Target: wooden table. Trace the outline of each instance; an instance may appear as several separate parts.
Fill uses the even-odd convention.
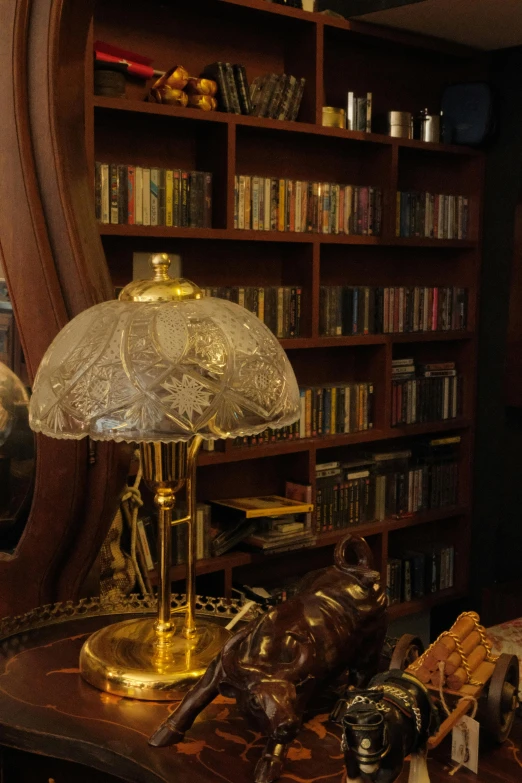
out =
[[[122,780],[132,783],[251,783],[255,765],[264,744],[263,737],[248,727],[238,712],[233,701],[220,697],[199,718],[184,743],[170,748],[152,749],[146,739],[173,708],[172,704],[131,701],[100,692],[83,682],[78,671],[79,650],[87,635],[107,622],[107,617],[84,617],[18,634],[0,643],[0,742],[3,748],[3,783],[71,783],[107,783]],[[322,713],[310,719],[290,749],[282,783],[342,783],[345,779],[339,743],[339,730]],[[462,770],[455,779],[462,782],[497,783],[515,782],[522,779],[522,769],[517,762],[510,743],[506,743],[503,748],[483,752],[479,777]],[[431,783],[447,782],[448,745],[444,743],[430,762]],[[513,738],[517,748],[522,741],[522,728],[517,722]],[[406,768],[399,783],[407,783]]]

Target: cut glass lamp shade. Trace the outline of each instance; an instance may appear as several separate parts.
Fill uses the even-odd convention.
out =
[[[196,433],[207,439],[254,435],[270,426],[276,428],[296,422],[300,411],[299,391],[293,370],[277,339],[257,317],[236,303],[215,298],[199,298],[176,301],[111,301],[93,306],[76,317],[59,333],[47,351],[36,376],[30,407],[30,422],[32,429],[52,437],[77,439],[88,436],[95,440],[150,442],[189,441]]]

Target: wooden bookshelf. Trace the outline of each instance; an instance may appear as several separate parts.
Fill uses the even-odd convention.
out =
[[[203,0],[191,5],[154,5],[154,9],[115,0],[110,4],[97,0],[86,62],[87,146],[93,176],[96,161],[213,171],[214,218],[210,229],[100,225],[100,235],[115,286],[126,284],[132,277],[132,253],[164,251],[182,256],[183,275],[203,285],[303,285],[302,335],[281,341],[301,383],[373,380],[376,391],[374,429],[349,435],[279,441],[251,447],[237,447],[227,441],[222,451],[200,453],[198,473],[198,499],[203,501],[241,494],[283,492],[285,479],[314,484],[315,462],[350,458],[362,449],[387,444],[391,448],[429,434],[461,434],[458,506],[352,528],[367,537],[379,568],[385,573],[387,558],[417,540],[453,542],[456,552],[455,588],[389,609],[392,618],[424,610],[466,594],[470,544],[471,474],[475,420],[475,376],[478,278],[480,268],[483,154],[472,148],[388,137],[378,120],[391,108],[416,112],[428,105],[432,111],[439,107],[441,92],[446,83],[481,78],[481,57],[465,48],[379,27],[296,10],[258,0]],[[249,81],[266,72],[291,73],[308,79],[297,123],[146,103],[147,84],[129,79],[126,98],[93,97],[91,42],[100,39],[151,57],[155,68],[167,69],[177,62],[198,75],[206,64],[219,60],[245,64]],[[234,176],[239,173],[379,185],[383,192],[383,231],[379,237],[234,230]],[[319,286],[340,285],[448,285],[468,288],[468,323],[466,331],[331,337],[322,337],[319,330]],[[409,355],[420,361],[455,360],[465,379],[462,416],[458,419],[396,428],[390,426],[391,361]],[[315,546],[288,556],[235,551],[197,564],[199,592],[215,590],[230,595],[233,581],[266,577],[269,582],[331,563],[332,548],[344,531],[319,534]],[[466,195],[470,198],[469,238],[461,241],[395,237],[396,191],[414,189]],[[323,105],[344,105],[347,91],[374,93],[375,132],[367,134],[320,126]],[[184,567],[172,567],[173,582],[183,579]]]

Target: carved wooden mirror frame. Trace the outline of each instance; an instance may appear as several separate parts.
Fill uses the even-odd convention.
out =
[[[0,252],[31,381],[47,347],[61,328],[83,309],[114,296],[92,205],[92,191],[85,147],[85,54],[93,8],[91,0],[2,0],[0,11],[0,241]],[[115,511],[128,466],[128,450],[108,444],[97,445],[94,464],[90,464],[88,441],[61,441],[38,436],[33,504],[24,533],[14,555],[0,553],[0,616],[19,614],[44,603],[75,598],[95,559]]]

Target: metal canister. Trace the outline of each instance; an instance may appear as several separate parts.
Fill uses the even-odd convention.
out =
[[[440,142],[440,115],[426,115],[421,128],[421,137],[423,141],[430,142]]]
[[[342,108],[324,106],[322,110],[322,125],[329,127],[346,128],[346,111]]]
[[[412,115],[410,112],[394,111],[390,111],[388,114],[388,119],[389,135],[393,137],[406,138],[413,138],[413,132]]]

